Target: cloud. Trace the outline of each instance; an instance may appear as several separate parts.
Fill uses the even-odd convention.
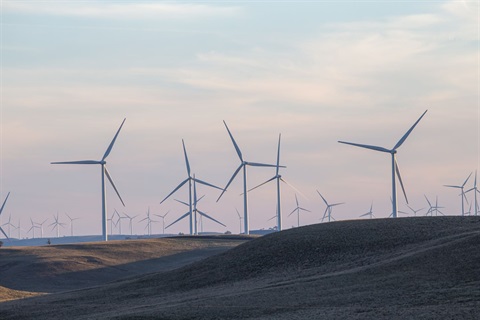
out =
[[[160,18],[164,19],[183,18],[220,16],[231,16],[239,13],[240,8],[235,6],[217,6],[202,4],[172,3],[155,3],[123,2],[112,3],[91,1],[73,2],[53,2],[50,4],[47,2],[24,2],[4,1],[3,8],[5,13],[12,12],[39,15],[72,16],[90,18],[106,18],[118,20],[126,20]]]

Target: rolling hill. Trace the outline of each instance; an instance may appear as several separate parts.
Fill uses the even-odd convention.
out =
[[[480,252],[477,247],[480,240],[480,219],[476,217],[423,217],[413,218],[346,221],[314,225],[278,232],[249,241],[226,251],[175,269],[147,274],[90,288],[0,303],[0,319],[65,319],[75,315],[75,319],[141,319],[145,318],[172,319],[476,319],[480,311]]]

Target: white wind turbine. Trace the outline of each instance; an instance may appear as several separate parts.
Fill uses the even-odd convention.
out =
[[[276,180],[277,192],[277,203],[276,207],[277,209],[277,213],[275,217],[277,218],[277,230],[280,231],[282,230],[282,226],[281,207],[281,197],[280,182],[282,182],[289,186],[294,190],[300,193],[301,193],[283,178],[281,174],[279,174],[280,164],[280,150],[281,134],[279,134],[278,146],[277,157],[276,168],[276,172],[275,176],[255,187],[250,189],[249,192],[253,190],[274,180]]]
[[[41,232],[41,238],[43,238],[43,226],[46,222],[49,219],[45,219],[43,222],[39,223],[34,222],[36,225],[37,223],[37,225]]]
[[[195,181],[199,183],[216,189],[223,190],[223,189],[214,185],[201,180],[194,177],[192,177],[191,173],[190,166],[186,150],[184,141],[182,138],[182,142],[185,160],[187,172],[188,177],[183,181],[169,194],[159,203],[161,204],[185,184],[188,182],[189,194],[189,203],[188,201],[189,209],[189,213],[188,213],[190,220],[190,234],[193,235],[194,233],[194,226],[192,206],[192,181]]]
[[[223,225],[221,226],[227,227],[224,224],[208,215],[204,212],[201,211],[197,209],[197,205],[198,203],[204,196],[197,198],[196,185],[195,175],[194,174],[193,187],[194,194],[193,197],[193,207],[194,223],[195,227],[194,232],[195,235],[198,235],[198,227],[197,214],[201,216],[211,220],[218,224]],[[185,214],[170,224],[165,228],[167,228],[179,221],[185,217],[186,217],[186,214]],[[175,200],[183,204],[188,206],[188,203],[179,200]]]
[[[479,209],[477,197],[477,193],[479,193],[480,192],[478,188],[477,187],[477,171],[475,171],[475,175],[474,184],[473,188],[470,189],[464,192],[467,193],[473,191],[474,191],[474,202],[475,216],[479,215],[478,214],[478,209]]]
[[[1,208],[0,209],[0,216],[1,214],[2,213],[6,203],[10,194],[10,192],[9,192],[6,197],[3,203]],[[10,240],[9,239],[9,238],[3,229],[0,226],[0,231],[5,235],[6,239]]]
[[[113,226],[115,226],[116,227],[118,223],[118,219],[117,222],[114,222],[114,218],[116,214],[117,213],[113,212],[110,218],[107,219],[107,223],[109,220],[110,224],[110,235],[113,235]]]
[[[80,219],[78,218],[72,218],[66,213],[65,213],[69,219],[70,220],[71,236],[73,236],[73,229],[74,231],[73,221]]]
[[[248,162],[244,160],[241,151],[229,129],[225,121],[223,121],[226,128],[236,151],[241,163],[237,169],[236,169],[231,178],[216,201],[218,202],[227,189],[234,179],[240,170],[243,169],[243,185],[244,207],[244,233],[249,235],[249,224],[248,207],[247,184],[247,166],[260,167],[278,167],[277,165],[265,164],[262,163]],[[283,165],[279,167],[285,168]]]
[[[335,220],[331,215],[332,211],[334,206],[339,206],[337,205],[345,204],[344,202],[340,203],[329,204],[326,200],[318,190],[316,190],[317,192],[325,203],[326,204],[326,208],[323,216],[321,220],[323,222],[326,217],[328,216],[328,222],[331,222],[331,219]]]
[[[167,216],[170,211],[167,211],[164,215],[154,214],[157,216],[161,218],[162,220],[163,235],[164,233],[165,235],[165,217]]]
[[[152,234],[152,223],[157,222],[159,221],[153,220],[150,217],[150,209],[148,206],[147,217],[139,221],[139,223],[146,220],[147,222],[147,226],[146,224],[145,230],[146,228],[149,236]]]
[[[21,222],[19,218],[18,222],[18,226],[14,226],[14,230],[17,230],[18,232],[18,239],[21,239]]]
[[[40,228],[39,226],[35,225],[35,223],[30,217],[31,224],[31,228],[27,231],[27,235],[31,230],[32,232],[32,239],[35,239],[35,228]]]
[[[130,234],[133,235],[133,229],[132,222],[134,218],[138,216],[138,215],[133,216],[133,217],[125,213],[123,213],[126,218],[130,220],[129,221]]]
[[[373,203],[372,201],[370,209],[367,213],[360,215],[360,217],[369,216],[370,219],[374,218],[375,216],[373,213]]]
[[[418,214],[416,213],[422,210],[426,208],[414,209],[409,205],[407,203],[407,207],[411,210],[415,217]],[[408,214],[407,212],[399,211],[401,213]]]
[[[392,212],[393,218],[397,217],[398,210],[397,205],[396,177],[397,175],[407,203],[408,201],[406,194],[401,177],[396,158],[397,149],[401,146],[413,130],[418,123],[423,117],[428,110],[427,109],[413,125],[402,137],[392,149],[388,149],[383,147],[368,145],[354,143],[342,141],[337,141],[340,143],[351,145],[364,148],[387,153],[391,153],[391,158],[392,174],[391,172],[392,180]]]
[[[431,217],[432,216],[433,216],[435,212],[435,216],[438,216],[438,212],[439,213],[443,215],[445,214],[438,209],[444,208],[445,207],[438,206],[438,197],[437,195],[435,205],[432,205],[428,198],[424,195],[427,202],[429,206],[429,208],[426,214],[427,217],[430,212]]]
[[[15,227],[11,222],[11,215],[9,215],[9,218],[7,222],[2,225],[3,226],[1,227],[6,226],[8,227],[7,232],[8,230],[8,236],[11,237],[11,231],[10,227],[14,227],[15,229]]]
[[[54,222],[48,226],[53,226],[52,228],[52,232],[56,227],[57,233],[57,238],[59,238],[59,226],[65,227],[63,226],[66,224],[59,222],[59,218],[58,211],[56,217],[54,214]]]
[[[242,234],[242,221],[243,217],[240,214],[237,208],[235,208],[237,214],[239,218],[239,234]],[[272,219],[276,217],[275,215]]]
[[[297,196],[295,193],[296,207],[288,216],[288,217],[292,215],[292,214],[296,212],[297,214],[297,226],[300,227],[300,211],[302,211],[311,212],[311,211],[302,207],[300,207]]]
[[[461,194],[460,194],[462,202],[461,204],[462,210],[462,216],[464,216],[465,215],[464,200],[467,201],[467,205],[468,203],[468,201],[465,194],[464,189],[465,186],[471,176],[473,172],[471,172],[467,178],[461,186],[453,185],[444,185],[445,187],[456,188],[461,190]]]
[[[101,167],[101,179],[102,201],[102,232],[103,240],[106,241],[108,240],[107,227],[107,212],[106,195],[106,191],[105,176],[107,177],[112,186],[124,207],[125,205],[106,167],[106,159],[110,153],[121,129],[126,119],[126,117],[121,124],[114,137],[107,149],[101,160],[83,160],[79,161],[57,162],[53,162],[50,164],[86,164],[88,165],[93,164],[97,165],[98,163]]]

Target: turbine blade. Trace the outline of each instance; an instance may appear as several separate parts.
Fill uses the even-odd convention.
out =
[[[328,208],[329,205],[325,198],[324,198],[318,190],[316,190],[317,192],[323,200],[327,206]]]
[[[124,202],[119,193],[109,173],[106,166],[104,166],[104,170],[107,177],[115,191],[120,200],[124,207],[126,207],[125,206]]]
[[[226,191],[227,191],[228,187],[234,179],[240,170],[244,165],[243,162],[236,170],[227,184],[218,198],[217,201],[217,203]]]
[[[474,172],[471,172],[465,181],[462,185],[462,187],[464,187],[469,179],[473,173]]]
[[[300,207],[299,206],[299,210],[302,210],[308,212],[312,212],[310,210]]]
[[[403,183],[398,166],[398,164],[395,158],[395,167],[396,173],[399,179],[400,184],[405,198],[407,204],[408,204],[408,200]]]
[[[0,214],[1,214],[8,199],[9,197],[10,193],[9,191],[0,209]]]
[[[9,238],[3,229],[0,227],[0,231],[5,235],[6,239],[11,240]]]
[[[242,154],[239,147],[236,142],[227,125],[225,121],[223,121],[226,128],[234,146],[237,153],[241,161],[243,162],[243,159]]]
[[[192,179],[198,183],[214,188],[221,190],[223,190],[222,188],[206,182],[196,178],[194,178]]]
[[[360,217],[366,216],[371,214],[371,212],[367,212],[367,213],[360,215]]]
[[[443,185],[446,187],[456,188],[460,188],[461,190],[462,186],[447,185]]]
[[[184,141],[182,138],[182,142],[184,154],[185,160],[187,171],[188,176],[190,177],[190,167],[188,158],[185,145]]]
[[[176,201],[187,206],[189,206],[189,203],[187,203],[183,201],[177,199],[173,199]]]
[[[277,167],[277,165],[268,164],[252,162],[246,162],[246,164],[250,166],[263,167]],[[282,168],[287,168],[284,166],[279,166]]]
[[[325,210],[324,214],[321,220],[323,222],[327,215],[328,208],[328,206]]]
[[[430,207],[429,212],[431,210],[431,206],[432,206],[429,200],[426,196],[425,194],[424,196],[427,202]]]
[[[339,205],[346,204],[343,202],[341,203],[337,203],[329,205],[331,207]]]
[[[186,179],[182,182],[169,194],[159,203],[161,204],[166,200],[174,193],[180,188],[188,181],[189,181],[190,178],[188,178]]]
[[[288,216],[292,215],[294,212],[298,210],[298,207],[294,209]]]
[[[176,223],[182,219],[186,217],[191,213],[189,212],[186,213],[176,220],[164,228],[167,228],[171,226]]]
[[[404,135],[397,143],[394,147],[393,150],[395,150],[401,146],[413,130],[415,127],[423,117],[426,113],[429,110],[425,110],[425,111],[420,117],[413,125]]]
[[[51,162],[51,164],[99,164],[103,163],[101,161],[91,160],[81,160],[79,161],[73,161],[55,162]]]
[[[277,216],[276,215],[267,220],[268,221],[270,221],[276,218]]]
[[[248,190],[247,192],[249,192],[264,185],[273,180],[277,178],[277,176],[276,176],[274,177],[273,177],[270,179],[254,187]],[[243,194],[244,193],[240,194],[243,195]]]
[[[125,117],[121,124],[114,137],[106,151],[103,157],[102,156],[102,161],[103,161],[107,158],[111,151],[119,133],[126,119]]]
[[[226,227],[226,225],[215,219],[211,217],[205,213],[201,211],[197,210],[199,214],[219,224],[225,227]]]
[[[373,150],[382,152],[391,153],[391,150],[381,147],[369,145],[354,143],[342,141],[338,141],[339,143],[351,145],[359,147]]]

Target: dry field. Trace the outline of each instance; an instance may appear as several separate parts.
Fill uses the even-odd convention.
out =
[[[106,283],[100,281],[90,288],[60,292],[74,288],[68,287],[48,291],[57,293],[0,303],[0,319],[253,319],[477,319],[480,312],[480,219],[476,217],[422,217],[412,218],[347,221],[307,226],[264,236],[226,250],[228,246],[204,259],[197,258],[177,266],[142,275],[124,274],[130,278]],[[110,242],[101,249],[111,252],[113,262],[117,250],[126,249],[119,256],[129,256],[128,249],[121,246],[108,249]],[[86,244],[84,249],[93,255],[100,250],[101,244]],[[91,269],[67,273],[76,277],[91,274]],[[7,285],[1,265],[0,286],[17,289]],[[188,243],[198,241],[194,238],[182,238],[169,241]],[[114,266],[122,269],[142,262],[127,262]],[[99,274],[107,275],[112,267],[100,267]],[[146,263],[153,259],[169,259],[159,251],[160,258],[146,257]],[[10,283],[21,281],[12,270]],[[48,278],[51,282],[65,273],[58,272]],[[58,250],[55,259],[62,259],[63,250]],[[0,265],[8,253],[0,252]],[[136,253],[137,249],[132,241],[131,251]],[[185,250],[184,255],[196,252]],[[26,291],[43,291],[30,289]]]

